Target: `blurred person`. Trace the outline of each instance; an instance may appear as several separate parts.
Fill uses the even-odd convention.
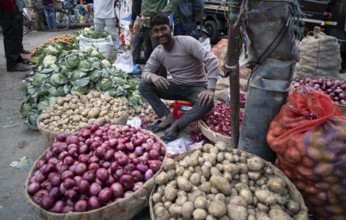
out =
[[[18,21],[19,33],[20,49],[20,53],[23,54],[30,54],[31,52],[27,50],[24,49],[23,44],[24,23],[23,12],[23,0],[16,0],[16,4],[18,13]]]
[[[46,22],[48,27],[48,31],[57,31],[56,20],[56,12],[53,4],[53,0],[42,0],[42,3],[46,19]]]
[[[6,60],[6,64],[7,72],[27,71],[30,69],[25,65],[21,65],[24,61],[20,54],[21,50],[20,32],[18,24],[18,13],[15,0],[0,0],[0,23],[2,27],[2,30],[4,38],[3,40]]]
[[[118,33],[116,29],[116,22],[115,20],[116,16],[115,12],[114,7],[115,0],[94,0],[94,19],[95,31],[105,31],[110,34],[111,37],[116,51],[118,53],[122,52],[121,50],[121,46],[119,41],[119,37]]]
[[[140,34],[141,30],[140,25],[136,30],[134,34],[132,45],[132,53],[134,65],[139,63],[141,50],[144,39],[141,33]],[[133,0],[132,5],[132,11],[131,18],[129,26],[130,31],[133,32],[133,29],[134,23],[138,17],[139,18],[140,18],[141,10],[141,6],[142,0]]]
[[[147,128],[155,133],[165,129],[164,135],[160,138],[167,142],[172,141],[178,137],[179,131],[185,128],[191,123],[202,118],[213,108],[214,104],[213,100],[214,96],[217,79],[218,60],[214,54],[206,49],[201,43],[191,36],[172,36],[172,27],[169,23],[169,19],[165,13],[158,13],[149,18],[153,36],[161,44],[155,48],[145,66],[139,88],[140,93],[149,103],[160,119]],[[160,99],[173,100],[182,100],[190,102],[193,105],[191,109],[178,119],[172,114],[166,105]],[[168,79],[155,73],[161,64],[170,72],[172,79]]]

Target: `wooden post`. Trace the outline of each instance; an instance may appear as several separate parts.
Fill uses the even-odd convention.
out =
[[[231,103],[230,101],[231,107],[231,134],[232,138],[231,147],[236,148],[238,147],[239,137],[240,136],[239,129],[239,113],[240,101],[239,70],[239,58],[241,49],[241,45],[242,41],[241,42],[240,25],[238,20],[239,14],[239,9],[241,1],[232,1],[235,6],[232,6],[230,12],[228,20],[228,34],[227,57],[227,61],[225,65],[225,71],[227,76],[229,76],[230,85]]]

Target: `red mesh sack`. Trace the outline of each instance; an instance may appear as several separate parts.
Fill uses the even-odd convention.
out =
[[[330,97],[322,93],[309,90],[305,88],[300,88],[289,95],[287,104],[283,106],[278,114],[271,123],[267,135],[267,141],[272,150],[276,151],[277,157],[276,166],[283,171],[296,186],[302,194],[311,214],[317,219],[346,219],[346,119],[337,105],[332,101]]]

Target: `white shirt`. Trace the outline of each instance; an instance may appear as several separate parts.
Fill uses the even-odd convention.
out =
[[[114,5],[115,0],[94,0],[94,17],[97,18],[103,19],[108,18],[115,18],[115,14]]]

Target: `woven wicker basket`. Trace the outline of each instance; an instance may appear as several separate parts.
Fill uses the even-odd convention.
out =
[[[62,132],[54,132],[44,128],[40,126],[40,122],[43,120],[39,117],[38,116],[37,123],[37,127],[40,133],[44,136],[46,136],[49,141],[54,141],[55,137]],[[119,118],[113,120],[111,123],[116,125],[125,125],[127,122],[128,114],[126,110]],[[68,135],[73,133],[64,132],[64,134]],[[105,123],[109,123],[111,122],[106,121]],[[98,124],[101,126],[104,124]]]
[[[231,137],[222,135],[222,134],[212,131],[205,123],[204,121],[200,120],[198,122],[198,126],[200,129],[203,135],[208,138],[208,139],[214,143],[216,143],[220,141],[226,143],[227,146],[230,146],[231,142]]]
[[[46,152],[44,152],[35,162],[29,173],[29,174],[25,182],[25,199],[26,201],[38,215],[41,219],[50,220],[88,220],[92,219],[99,220],[120,220],[131,219],[139,213],[146,207],[149,205],[149,197],[155,184],[154,183],[154,177],[161,171],[159,171],[150,179],[139,189],[130,196],[119,200],[101,208],[84,212],[55,213],[45,210],[35,203],[27,192],[27,190],[30,179],[33,175],[38,162],[44,156]],[[156,135],[149,131],[141,129],[143,133],[144,132],[156,136]],[[166,147],[165,143],[158,138],[156,138],[162,145]],[[167,152],[163,161],[167,158]]]
[[[308,209],[305,204],[305,203],[301,194],[292,182],[285,176],[283,172],[282,172],[272,164],[269,162],[263,160],[266,166],[272,167],[274,175],[275,176],[282,178],[285,182],[287,184],[288,192],[291,196],[292,199],[300,204],[301,211],[298,213],[299,217],[299,219],[308,219]],[[157,219],[156,219],[154,214],[153,207],[154,206],[152,196],[157,190],[158,186],[156,184],[150,195],[149,202],[151,220],[159,220]],[[183,159],[186,156],[192,154],[192,153],[197,150],[192,150],[181,154],[174,159],[175,161],[179,161]],[[246,152],[242,152],[242,154],[244,153],[248,155],[253,155],[250,153]]]

